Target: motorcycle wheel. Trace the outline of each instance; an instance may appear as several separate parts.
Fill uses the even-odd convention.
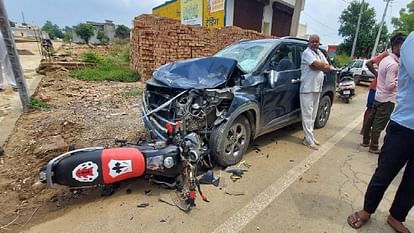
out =
[[[346,104],[349,104],[350,102],[349,98],[345,98],[344,100]]]

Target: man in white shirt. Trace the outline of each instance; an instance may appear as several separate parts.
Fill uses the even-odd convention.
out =
[[[318,109],[319,101],[324,79],[324,72],[329,72],[331,68],[324,54],[319,50],[320,40],[319,35],[311,35],[309,38],[309,44],[307,49],[302,53],[301,70],[300,101],[302,118],[302,123],[305,136],[303,144],[314,150],[318,150],[317,145],[321,145],[315,138],[313,133],[315,120]]]
[[[17,91],[17,88],[16,83],[12,69],[11,63],[7,53],[7,48],[6,50],[5,42],[3,36],[0,31],[0,92],[4,90],[3,79],[3,73],[5,73],[7,79],[9,83],[12,87],[14,91]],[[4,72],[3,71],[4,68]]]

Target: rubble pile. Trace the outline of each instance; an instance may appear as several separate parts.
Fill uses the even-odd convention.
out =
[[[153,15],[144,14],[135,18],[131,41],[131,60],[130,67],[140,72],[145,80],[149,79],[156,68],[171,61],[200,57],[209,56],[232,43],[242,39],[251,39],[266,38],[270,37],[251,30],[244,30],[237,27],[227,27],[220,29],[210,29],[197,26],[181,25],[179,21]]]

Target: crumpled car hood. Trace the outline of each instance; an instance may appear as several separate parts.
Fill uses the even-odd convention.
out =
[[[159,82],[172,88],[189,89],[200,89],[215,88],[225,83],[230,77],[237,65],[237,61],[233,59],[218,57],[209,57],[205,58],[199,58],[175,62],[164,65],[158,68],[154,73],[153,78]]]

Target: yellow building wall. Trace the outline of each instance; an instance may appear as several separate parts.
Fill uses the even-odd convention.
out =
[[[204,10],[203,11],[203,25],[204,27],[215,28],[219,28],[224,27],[225,15],[225,9],[223,10],[210,13],[208,1],[210,0],[204,0],[203,5]],[[153,15],[158,15],[166,17],[177,20],[181,20],[181,0],[173,0],[169,2],[162,6],[152,10]]]
[[[172,1],[168,3],[165,3],[165,5],[158,8],[152,10],[152,14],[161,16],[166,17],[177,20],[181,20],[181,15],[180,11],[181,9],[180,0],[175,0],[177,1]]]

